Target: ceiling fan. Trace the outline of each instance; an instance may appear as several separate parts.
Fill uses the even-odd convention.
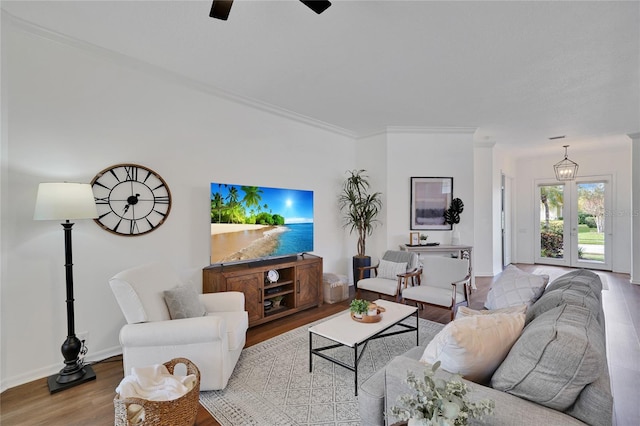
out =
[[[215,18],[223,20],[227,20],[229,15],[230,10],[234,0],[213,0],[211,10],[209,16]],[[317,0],[299,0],[304,4],[318,14],[322,13],[324,11],[331,5],[331,1]]]

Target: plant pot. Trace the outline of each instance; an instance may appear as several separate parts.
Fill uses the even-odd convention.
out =
[[[371,256],[353,256],[353,271],[354,283],[356,283],[360,280],[359,269],[361,267],[367,267],[371,266]],[[362,278],[370,278],[370,270],[365,270]]]

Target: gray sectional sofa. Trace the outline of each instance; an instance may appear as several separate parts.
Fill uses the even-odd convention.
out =
[[[605,325],[601,299],[602,283],[597,274],[587,270],[575,270],[558,278],[548,285],[541,296],[527,311],[524,330],[492,377],[490,383],[482,384],[465,381],[471,391],[469,395],[471,400],[492,399],[495,403],[495,413],[479,421],[473,420],[471,424],[502,425],[611,425],[613,405],[606,354]],[[361,385],[358,398],[362,425],[390,425],[399,420],[389,415],[389,408],[397,403],[397,397],[410,391],[405,382],[407,371],[422,372],[426,366],[419,361],[433,334],[418,346],[395,358],[383,369],[377,372]],[[447,379],[451,374],[439,369],[436,375]]]

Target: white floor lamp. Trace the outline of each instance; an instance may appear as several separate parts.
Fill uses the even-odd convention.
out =
[[[65,245],[66,293],[67,317],[67,338],[62,345],[61,349],[64,359],[65,366],[59,373],[48,377],[48,384],[50,393],[55,393],[88,381],[96,379],[96,375],[91,366],[85,365],[79,358],[79,354],[82,348],[82,342],[75,336],[73,283],[71,231],[73,226],[69,219],[86,219],[98,217],[95,201],[91,186],[90,184],[66,183],[40,183],[38,190],[34,215],[34,220],[66,220],[62,225],[64,229]]]

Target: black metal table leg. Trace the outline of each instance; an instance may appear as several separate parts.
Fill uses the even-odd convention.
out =
[[[311,374],[312,370],[312,358],[313,354],[312,349],[312,337],[313,333],[309,332],[309,371]]]
[[[419,312],[420,311],[416,310],[416,346],[419,346]]]
[[[356,343],[354,347],[354,374],[355,392],[355,396],[358,396],[358,365],[359,361],[358,357],[358,353],[357,348],[358,350],[358,344]]]

